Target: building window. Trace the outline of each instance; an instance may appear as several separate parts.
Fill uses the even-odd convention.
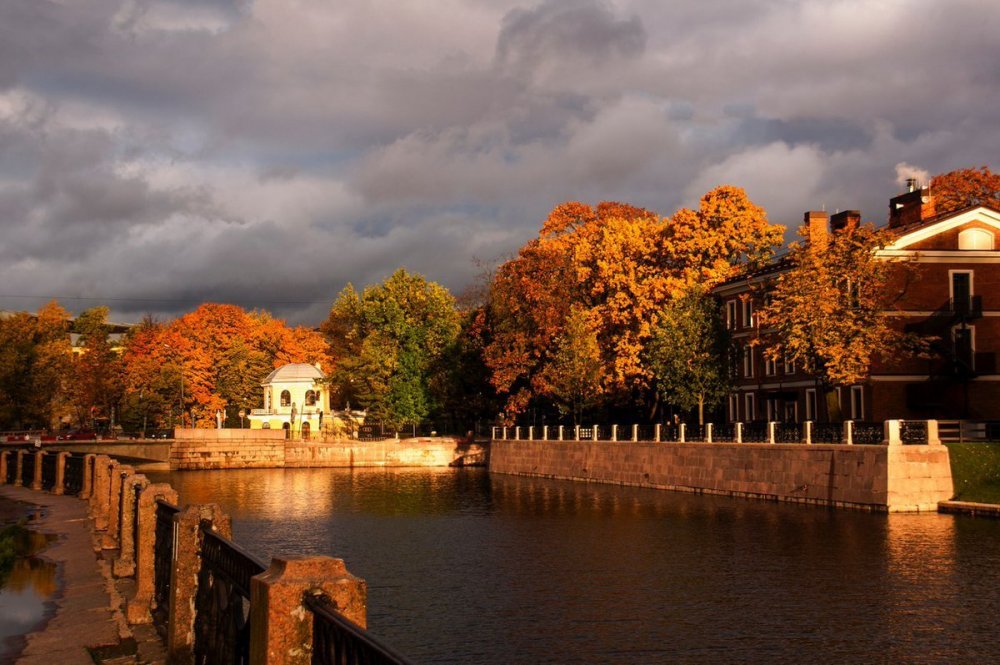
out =
[[[960,271],[950,270],[950,298],[952,311],[960,313],[968,313],[971,309],[971,298],[973,291],[973,271]]]
[[[805,394],[806,398],[806,420],[811,421],[816,421],[817,417],[817,391],[814,389],[807,389]]]
[[[851,401],[851,418],[854,420],[863,421],[865,416],[864,411],[863,386],[852,386],[850,391]]]
[[[753,393],[746,393],[744,401],[745,401],[744,420],[746,422],[751,422],[756,419],[755,402],[755,397]]]
[[[954,356],[956,364],[956,369],[960,372],[973,372],[975,369],[975,326],[956,326],[952,331],[952,337]]]
[[[734,422],[738,421],[739,416],[738,409],[738,395],[734,394],[730,394],[728,399],[729,421]]]
[[[283,390],[280,394],[280,406],[286,407],[290,406],[291,402],[290,397],[290,392],[287,390]]]
[[[305,394],[305,406],[315,406],[316,402],[316,392],[312,390],[307,390]]]
[[[777,362],[767,357],[765,357],[765,376],[775,376],[777,372]]]
[[[795,364],[793,359],[791,355],[785,352],[783,359],[783,370],[786,375],[790,375],[795,373]]]
[[[737,327],[737,304],[735,300],[730,300],[726,302],[726,325],[728,329],[732,330]]]
[[[994,234],[986,229],[974,228],[964,230],[959,233],[958,242],[958,248],[961,250],[994,250]]]
[[[766,414],[768,422],[776,421],[779,411],[778,399],[774,398],[766,398]]]
[[[743,327],[753,327],[754,323],[754,315],[753,302],[748,298],[742,301],[742,307]]]
[[[749,346],[743,346],[743,377],[753,377],[754,375],[753,349]]]
[[[797,401],[786,401],[784,404],[784,421],[790,423],[795,422],[799,422],[798,409],[798,405]]]

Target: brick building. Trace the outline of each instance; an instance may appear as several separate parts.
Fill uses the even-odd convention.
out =
[[[931,190],[910,185],[909,191],[891,199],[888,225],[893,241],[877,255],[885,259],[903,259],[914,262],[913,273],[895,309],[886,312],[901,329],[934,337],[932,359],[885,358],[872,366],[869,378],[862,383],[837,387],[836,394],[844,419],[878,421],[893,418],[955,418],[1000,419],[1000,378],[996,358],[1000,348],[1000,251],[995,238],[1000,231],[1000,211],[982,205],[936,215]],[[812,376],[796,363],[766,360],[761,346],[751,346],[748,342],[769,332],[758,329],[755,313],[770,282],[792,266],[787,259],[779,259],[765,269],[719,285],[712,292],[721,300],[725,321],[734,342],[733,372],[737,386],[725,406],[728,421],[823,421],[828,419],[823,397]],[[809,237],[836,231],[860,219],[859,211],[843,211],[827,219],[826,213],[813,211],[804,214]]]

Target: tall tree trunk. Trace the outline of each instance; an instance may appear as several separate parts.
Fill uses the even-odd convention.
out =
[[[704,393],[700,393],[698,399],[698,411],[699,425],[704,427]]]

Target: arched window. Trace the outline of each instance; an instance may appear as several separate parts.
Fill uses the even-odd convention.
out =
[[[311,390],[307,390],[305,394],[305,406],[314,406],[316,403],[316,395],[315,391]]]
[[[270,429],[270,423],[268,422],[264,422],[262,425],[262,429]]]
[[[310,433],[311,427],[309,421],[303,421],[301,429],[301,435],[304,440],[308,440],[310,437]]]
[[[291,429],[290,428],[290,423],[286,422],[285,421],[282,425],[282,429],[287,430]]]
[[[290,406],[291,402],[290,396],[290,392],[287,390],[283,390],[280,395],[280,406],[285,407]]]
[[[958,241],[960,250],[985,250],[989,251],[994,249],[994,234],[989,230],[978,228],[972,228],[960,231]]]

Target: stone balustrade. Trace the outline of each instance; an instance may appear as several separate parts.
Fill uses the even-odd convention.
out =
[[[105,455],[78,455],[21,449],[0,451],[0,482],[54,493],[72,495],[88,502],[88,511],[97,535],[96,546],[111,555],[113,576],[134,578],[134,591],[126,603],[125,617],[130,624],[152,623],[163,616],[163,633],[171,663],[249,662],[254,664],[357,663],[406,663],[405,659],[374,640],[365,632],[367,587],[365,581],[350,574],[342,560],[323,556],[274,558],[267,565],[232,542],[229,516],[216,504],[198,504],[177,508],[178,495],[168,484],[152,483],[143,475]],[[347,653],[325,647],[313,650],[314,626],[321,632],[316,644],[350,644]],[[156,527],[169,514],[167,530]],[[167,564],[165,569],[157,569],[157,561]]]
[[[883,445],[940,445],[937,420],[888,420],[881,423],[871,423],[848,420],[841,423],[818,423],[811,421],[800,423],[789,423],[778,421],[756,421],[752,423],[707,423],[703,426],[690,426],[684,422],[673,424],[657,424],[645,430],[635,423],[627,430],[620,430],[619,424],[579,426],[572,427],[572,440],[579,441],[639,442],[718,443],[799,443],[809,445],[816,443]],[[538,428],[532,426],[492,427],[492,440],[537,441],[564,441],[564,426],[545,426]],[[619,437],[619,431],[629,431],[627,439]],[[536,430],[541,436],[535,438]]]

